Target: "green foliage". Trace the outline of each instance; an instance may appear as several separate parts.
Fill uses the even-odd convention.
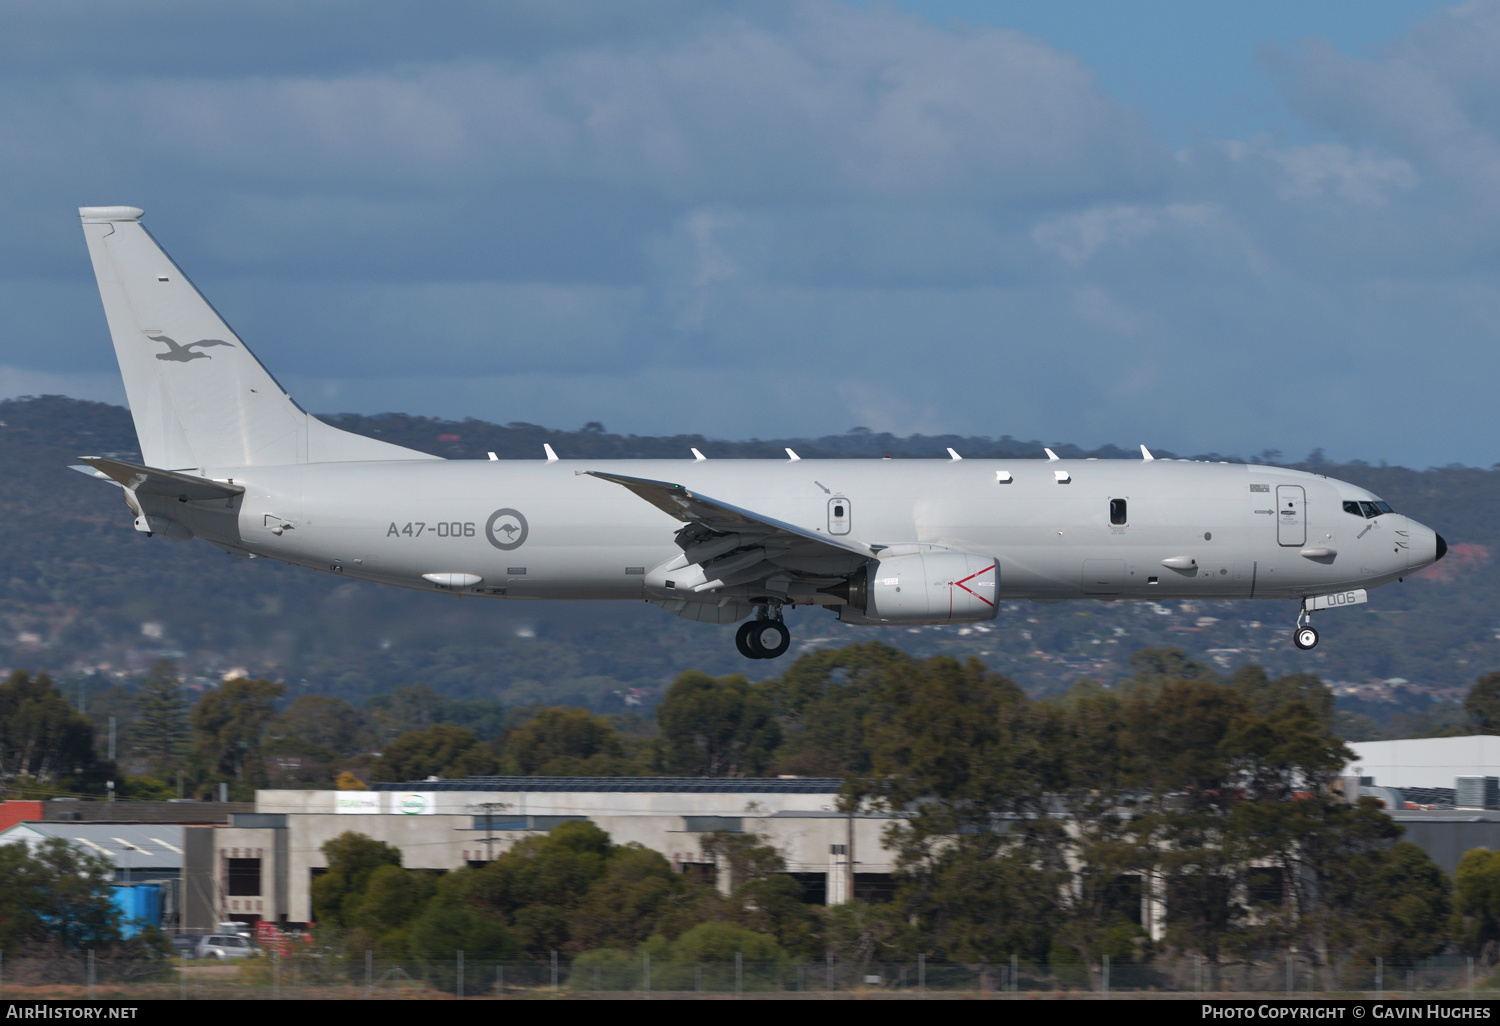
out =
[[[407,870],[387,862],[378,866],[368,875],[362,892],[352,895],[346,906],[349,910],[344,917],[347,924],[369,939],[378,955],[383,958],[403,958],[408,952],[408,925],[421,914],[437,889],[432,873]]]
[[[378,781],[398,781],[421,780],[431,776],[454,778],[493,774],[497,767],[496,761],[472,731],[466,728],[445,724],[437,724],[422,730],[410,731],[389,744],[373,767],[372,777]]]
[[[429,982],[443,990],[456,990],[458,953],[462,952],[466,959],[480,960],[513,959],[520,952],[514,935],[494,919],[477,914],[461,905],[439,900],[431,903],[410,925],[409,950],[418,960]]]
[[[1500,734],[1500,672],[1486,674],[1479,677],[1465,698],[1463,705],[1470,719],[1482,733],[1493,734]]]
[[[628,770],[623,741],[609,720],[578,708],[545,708],[529,721],[507,732],[495,747],[513,773],[530,776],[586,776],[621,775]]]
[[[1456,890],[1451,930],[1462,947],[1470,953],[1481,953],[1488,945],[1500,941],[1500,853],[1477,847],[1465,853],[1459,861],[1455,874]]]
[[[274,702],[284,693],[284,686],[267,681],[237,678],[225,682],[220,688],[206,692],[191,711],[190,720],[194,733],[194,752],[200,766],[209,773],[231,777],[242,785],[240,790],[250,790],[264,782],[264,768],[261,756],[261,741],[266,726],[275,714]]]
[[[69,950],[103,946],[119,940],[118,912],[111,899],[113,866],[103,857],[81,851],[59,838],[49,838],[32,850],[27,843],[0,845],[0,952],[8,956],[34,954],[50,945]]]
[[[145,758],[156,775],[166,776],[179,767],[187,753],[189,739],[188,722],[188,703],[174,664],[166,660],[156,662],[136,697],[136,716],[128,731],[129,746],[133,752]]]
[[[762,843],[756,835],[718,831],[702,837],[701,850],[713,859],[721,872],[727,875],[731,888],[731,895],[721,906],[721,914],[747,929],[774,939],[782,948],[796,950],[810,958],[823,951],[821,919],[814,909],[803,902],[801,886],[785,874],[785,861],[775,849]]]
[[[656,711],[663,737],[663,765],[667,772],[675,775],[721,777],[762,775],[782,737],[769,700],[740,674],[716,678],[694,670],[678,675]]]
[[[759,688],[772,702],[783,729],[783,743],[776,753],[775,772],[815,776],[839,776],[870,771],[871,758],[865,723],[872,714],[878,715],[877,694],[886,673],[903,672],[916,663],[910,656],[877,641],[834,649],[820,650],[798,657],[781,675],[764,681]]]
[[[399,849],[356,832],[347,831],[322,845],[322,850],[327,862],[327,871],[313,880],[311,891],[313,917],[318,925],[337,929],[354,926],[369,883],[375,872],[383,866],[401,867],[402,857]]]
[[[70,778],[79,780],[90,777],[95,768],[91,725],[66,702],[45,673],[35,677],[19,669],[0,684],[0,785],[6,785],[22,775],[40,783]]]
[[[306,745],[326,751],[337,757],[352,757],[368,751],[375,742],[368,715],[339,699],[320,695],[299,695],[269,724],[272,736],[294,738]]]

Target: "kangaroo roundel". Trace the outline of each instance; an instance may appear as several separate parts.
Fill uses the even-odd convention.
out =
[[[519,511],[509,508],[504,508],[493,512],[486,523],[486,536],[491,544],[499,549],[509,551],[520,547],[526,540],[529,530],[526,519]]]

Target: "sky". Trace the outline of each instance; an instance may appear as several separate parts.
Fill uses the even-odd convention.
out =
[[[849,430],[973,434],[1251,456],[1268,450],[1416,466],[1500,463],[1500,61],[1500,2],[1118,2],[763,0],[360,4],[344,0],[98,3],[0,1],[0,204],[8,244],[0,250],[0,396],[53,393],[124,402],[75,207],[140,205],[148,227],[291,393],[313,412],[399,412],[645,434],[701,433],[712,438],[801,437]]]

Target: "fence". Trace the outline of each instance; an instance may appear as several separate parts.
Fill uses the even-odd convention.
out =
[[[332,999],[702,998],[967,998],[1010,999],[1044,997],[1117,999],[1135,996],[1407,999],[1500,997],[1500,970],[1463,957],[1445,957],[1398,965],[1345,958],[1318,965],[1295,953],[1213,964],[1193,957],[1142,964],[1039,963],[1016,959],[993,965],[960,965],[916,960],[899,962],[783,961],[657,962],[623,952],[592,952],[570,961],[553,953],[532,958],[499,960],[458,952],[440,960],[381,960],[369,953],[296,952],[286,957],[268,953],[230,962],[109,960],[87,951],[56,959],[0,958],[0,998],[235,1000]]]

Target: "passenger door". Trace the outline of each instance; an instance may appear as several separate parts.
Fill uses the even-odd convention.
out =
[[[1277,487],[1277,525],[1278,541],[1280,545],[1301,547],[1306,544],[1305,491],[1302,486],[1281,485]]]

